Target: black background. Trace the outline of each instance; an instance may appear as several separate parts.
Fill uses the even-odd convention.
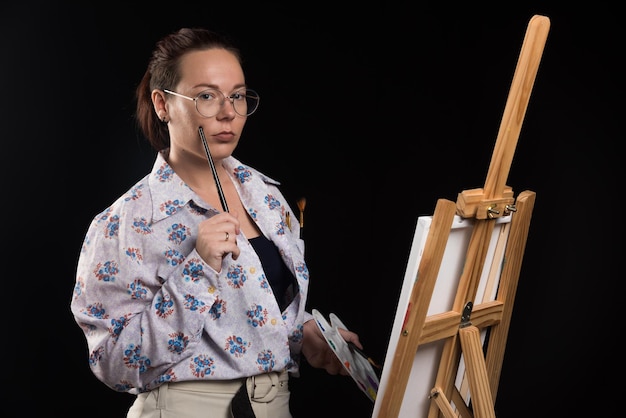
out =
[[[235,156],[282,182],[285,195],[295,209],[297,198],[306,197],[305,228],[311,283],[309,304],[325,313],[334,312],[357,333],[373,358],[384,359],[417,216],[432,214],[438,198],[456,200],[459,191],[482,187],[528,21],[535,13],[550,17],[551,26],[508,180],[516,195],[525,189],[537,192],[496,403],[498,417],[604,415],[622,390],[608,384],[623,368],[617,352],[623,285],[623,218],[621,181],[623,177],[624,26],[616,8],[601,5],[555,7],[511,4],[491,8],[391,1],[345,6],[335,3],[258,2],[252,5],[178,1],[164,4],[99,3],[85,4],[14,2],[1,6],[2,100],[5,176],[3,214],[5,243],[3,376],[15,394],[7,399],[26,414],[38,410],[52,416],[124,417],[133,397],[113,392],[94,378],[88,368],[86,344],[69,311],[77,257],[89,220],[150,170],[155,155],[135,131],[133,93],[157,39],[182,26],[205,26],[229,33],[243,50],[248,84],[261,93],[260,110],[250,118]],[[373,405],[348,378],[305,367],[301,379],[292,379],[293,417],[370,417]]]

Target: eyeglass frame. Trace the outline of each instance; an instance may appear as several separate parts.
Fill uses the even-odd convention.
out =
[[[250,116],[257,111],[260,100],[259,94],[255,90],[244,87],[234,91],[228,95],[224,94],[221,90],[213,88],[208,88],[203,90],[194,97],[187,96],[173,91],[168,89],[162,89],[165,93],[180,97],[194,102],[196,110],[201,116],[206,117],[213,117],[217,115],[222,109],[227,98],[233,107],[233,109],[237,115],[244,117]],[[220,108],[215,114],[211,116],[207,116],[201,113],[198,108],[198,97],[208,90],[215,91],[221,94],[223,98],[220,104]],[[243,115],[236,110],[234,103],[235,97],[234,99],[233,95],[240,91],[245,89],[246,92],[251,91],[256,94],[257,102],[255,109],[251,112],[247,114]]]

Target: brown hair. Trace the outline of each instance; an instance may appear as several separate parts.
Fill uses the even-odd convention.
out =
[[[136,90],[136,119],[138,126],[153,148],[158,152],[170,146],[169,132],[166,124],[160,121],[154,110],[151,95],[153,89],[173,89],[180,81],[179,64],[181,57],[187,53],[193,51],[217,48],[224,49],[234,54],[241,64],[241,57],[239,49],[225,36],[203,28],[183,28],[166,36],[157,42],[146,70]]]

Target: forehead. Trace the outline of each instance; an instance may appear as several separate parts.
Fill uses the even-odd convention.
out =
[[[237,57],[230,52],[224,49],[213,48],[205,50],[193,51],[186,54],[181,58],[180,65],[181,78],[180,83],[190,87],[202,85],[211,85],[227,87],[244,83],[244,76],[243,71]]]

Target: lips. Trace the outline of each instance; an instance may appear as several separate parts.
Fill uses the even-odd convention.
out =
[[[231,141],[235,138],[235,134],[233,132],[229,132],[223,131],[213,135],[213,138],[222,141]]]

